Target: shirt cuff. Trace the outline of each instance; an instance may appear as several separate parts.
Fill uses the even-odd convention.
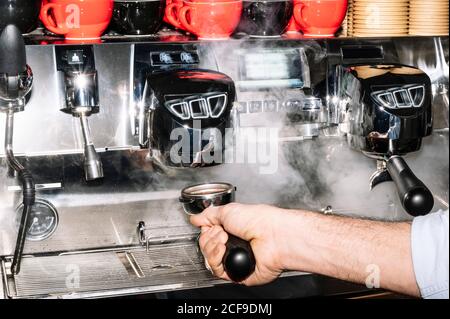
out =
[[[421,292],[422,298],[449,298],[449,211],[439,211],[437,213],[417,218],[413,220],[411,238],[413,263],[416,280]]]

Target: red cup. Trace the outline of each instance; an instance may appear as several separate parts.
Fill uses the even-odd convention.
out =
[[[46,28],[54,33],[64,35],[66,39],[72,40],[79,39],[99,39],[108,26],[112,16],[114,0],[46,0],[47,3],[41,9],[40,17]]]
[[[286,30],[286,33],[296,33],[300,32],[301,28],[295,20],[294,14],[293,14],[291,19]],[[298,0],[294,0],[294,5],[298,3],[300,1]]]
[[[173,0],[166,0],[166,8],[173,3]],[[168,18],[166,13],[163,19],[163,21],[170,24],[170,20],[169,22]]]
[[[183,29],[185,29],[182,25],[178,17],[178,12],[183,6],[183,0],[167,0],[167,3],[165,11],[165,16],[164,18],[166,22],[170,24],[179,29],[185,30]]]
[[[43,17],[42,16],[42,9],[47,3],[48,5],[48,1],[50,0],[42,0],[42,4],[40,13],[39,17],[42,22]]]
[[[243,8],[243,4],[241,0],[213,0],[208,2],[207,0],[195,0],[193,1],[184,1],[183,7],[178,10],[178,17],[181,24],[184,29],[198,36],[199,39],[208,39],[212,40],[225,39],[229,38],[233,33],[239,24]]]
[[[172,0],[166,0],[166,9],[172,2]],[[163,19],[164,22],[169,23],[170,23],[168,19],[167,20],[167,16],[166,13]]]
[[[310,37],[333,37],[334,35],[340,27],[346,15],[348,2],[347,0],[300,0],[295,4],[294,11],[295,22],[297,22],[305,36]]]
[[[286,33],[297,33],[301,30],[300,26],[296,23],[294,16],[293,16],[290,21],[286,30]]]

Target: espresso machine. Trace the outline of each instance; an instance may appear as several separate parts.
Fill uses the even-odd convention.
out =
[[[274,204],[289,208],[323,209],[349,215],[357,211],[371,218],[409,220],[395,191],[387,184],[370,191],[366,183],[375,166],[373,159],[362,155],[361,150],[380,161],[383,170],[408,153],[408,163],[429,188],[437,210],[448,203],[448,154],[442,146],[448,139],[448,128],[431,127],[429,108],[445,108],[429,90],[436,85],[448,87],[448,77],[426,78],[420,68],[430,76],[430,66],[446,62],[438,54],[448,51],[448,38],[429,38],[419,51],[411,39],[321,39],[247,39],[207,42],[185,37],[160,37],[136,39],[108,37],[100,44],[65,45],[48,38],[44,43],[30,36],[26,38],[27,63],[33,68],[33,94],[27,97],[26,112],[18,112],[15,121],[14,146],[18,160],[32,173],[37,198],[30,216],[32,223],[26,232],[20,273],[14,273],[12,265],[20,221],[22,188],[7,166],[7,154],[0,152],[0,298],[95,298],[145,294],[167,294],[226,285],[207,270],[197,243],[199,230],[190,225],[179,199],[181,190],[195,184],[221,182],[237,186],[236,202]],[[381,149],[373,149],[374,142],[357,130],[357,120],[375,120],[360,110],[361,102],[380,109],[378,94],[394,88],[364,89],[364,81],[351,66],[391,65],[392,77],[412,79],[399,84],[417,113],[400,123],[417,128],[415,137],[396,152],[387,138],[379,142]],[[243,149],[257,140],[248,137],[267,128],[276,129],[275,139],[280,158],[275,174],[259,175],[258,164],[221,161],[229,150]],[[324,290],[299,285],[303,297],[321,294]],[[282,279],[315,278],[309,274],[289,272]],[[3,111],[3,82],[0,74],[0,107]],[[425,67],[415,52],[420,52],[427,58]],[[424,86],[422,103],[416,83]],[[440,42],[444,49],[433,49],[433,41]],[[342,133],[347,137],[358,152],[352,151]],[[375,96],[356,97],[367,90]],[[400,70],[416,73],[406,76],[398,74]],[[400,64],[415,66],[407,69],[397,68]],[[410,48],[404,55],[399,48]],[[397,178],[390,169],[390,178]]]

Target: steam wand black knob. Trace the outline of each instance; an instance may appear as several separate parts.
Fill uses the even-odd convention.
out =
[[[19,112],[24,110],[26,103],[26,99],[29,95],[31,91],[33,83],[33,77],[32,70],[26,65],[26,57],[25,44],[22,36],[18,28],[13,25],[8,25],[0,35],[0,112]]]
[[[26,71],[27,68],[26,53],[24,40],[20,31],[15,25],[7,25],[4,29],[0,36],[0,74],[6,74],[10,76],[16,76]]]

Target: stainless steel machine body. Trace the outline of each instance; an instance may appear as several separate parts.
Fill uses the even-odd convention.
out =
[[[219,180],[236,185],[240,191],[238,201],[253,203],[261,202],[289,207],[304,207],[317,210],[331,205],[334,212],[390,220],[407,220],[393,187],[386,187],[371,193],[366,181],[355,181],[354,175],[370,177],[374,169],[372,161],[349,149],[345,140],[336,130],[338,108],[327,78],[329,68],[342,62],[346,47],[366,46],[379,48],[384,54],[379,58],[420,68],[430,76],[434,90],[435,133],[424,141],[422,151],[409,155],[408,160],[412,168],[420,167],[420,176],[436,197],[436,209],[448,207],[448,97],[444,91],[448,89],[448,37],[357,40],[239,40],[200,43],[188,40],[172,43],[156,40],[152,42],[113,42],[90,46],[94,52],[101,112],[89,117],[93,144],[103,165],[104,177],[101,181],[86,181],[84,173],[84,139],[79,120],[60,111],[64,104],[65,95],[58,72],[54,45],[27,45],[27,56],[34,73],[34,89],[25,113],[16,114],[16,125],[21,128],[15,135],[16,156],[29,167],[35,178],[38,201],[50,204],[36,210],[25,247],[21,273],[14,277],[9,270],[17,229],[20,187],[5,162],[4,154],[0,154],[0,269],[5,297],[49,298],[100,297],[170,291],[206,287],[222,283],[211,276],[205,268],[195,241],[199,231],[190,225],[178,200],[180,190],[190,184]],[[147,121],[143,99],[144,76],[157,70],[172,69],[181,65],[221,72],[232,78],[236,85],[237,100],[233,111],[239,136],[245,136],[262,128],[276,128],[279,151],[276,173],[261,175],[257,163],[229,163],[215,167],[181,170],[175,175],[166,175],[157,170],[149,158]]]

